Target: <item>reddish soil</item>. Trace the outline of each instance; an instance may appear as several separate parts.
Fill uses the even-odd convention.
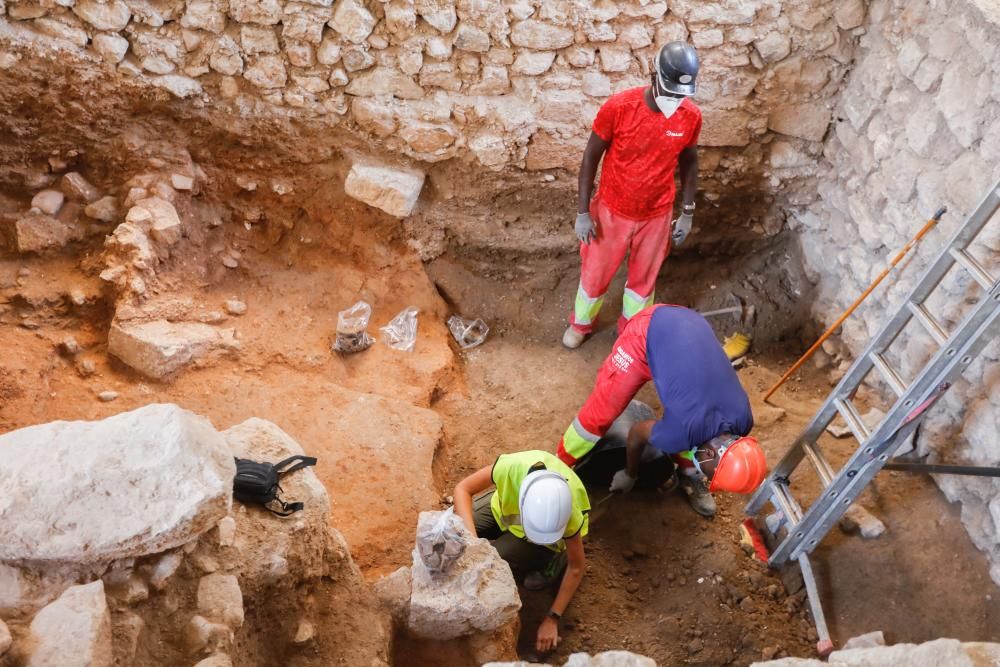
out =
[[[388,507],[397,496],[419,491],[428,509],[439,505],[458,479],[502,453],[530,448],[551,449],[589,391],[598,366],[610,348],[618,296],[609,296],[601,330],[578,351],[563,350],[558,341],[576,280],[573,258],[529,258],[503,274],[441,261],[429,271],[449,305],[438,296],[418,261],[389,235],[344,249],[306,241],[340,229],[356,210],[349,205],[341,220],[297,224],[294,234],[264,252],[232,230],[224,242],[243,249],[238,271],[206,270],[198,282],[172,275],[169,296],[192,298],[194,312],[221,310],[224,299],[235,296],[248,302],[248,314],[223,323],[239,329],[242,354],[189,369],[169,383],[148,382],[106,355],[105,336],[111,313],[92,274],[81,273],[72,259],[0,259],[4,348],[0,349],[0,432],[53,419],[95,419],[151,402],[172,401],[208,416],[221,429],[255,415],[274,421],[311,451],[322,451],[337,464],[319,470],[331,493],[333,524],[343,529],[364,572],[371,579],[408,561],[414,515],[386,511],[370,522],[358,506],[373,496]],[[654,657],[660,664],[743,665],[766,656],[813,655],[815,636],[800,592],[788,596],[778,576],[746,555],[737,542],[744,498],[719,495],[720,514],[711,522],[694,515],[680,495],[638,491],[600,507],[587,543],[588,573],[566,619],[563,643],[548,660],[559,661],[572,652],[625,648]],[[988,577],[986,560],[971,544],[952,508],[928,479],[884,473],[863,500],[890,528],[886,535],[871,543],[833,531],[816,555],[816,566],[835,640],[881,628],[890,641],[921,641],[943,636],[972,640],[1000,640],[1000,593]],[[349,436],[334,436],[344,391],[376,393],[410,410],[429,407],[443,418],[444,438],[434,462],[434,477],[394,478],[356,451]],[[681,256],[667,265],[660,298],[701,307],[724,305],[729,289],[759,298],[757,339],[778,338],[806,307],[783,283],[785,267],[768,269],[762,257],[729,265],[710,278],[700,271],[701,258]],[[755,401],[759,435],[773,462],[802,427],[829,387],[824,375],[811,370],[777,394],[776,409],[759,405],[757,398],[790,361],[776,352],[752,358],[740,375]],[[328,350],[337,313],[360,296],[376,305],[375,330],[404,306],[416,305],[422,309],[418,350],[410,356],[379,345],[357,356],[342,359]],[[449,311],[487,318],[494,330],[481,348],[456,353],[443,324]],[[520,649],[529,658],[535,629],[551,598],[546,594],[525,594]],[[84,378],[56,346],[72,334],[97,372]],[[405,440],[410,421],[375,425]],[[70,306],[66,296],[75,287],[88,295],[87,306]],[[121,394],[113,403],[98,402],[96,394],[109,389]],[[647,386],[639,397],[655,407],[655,393]],[[825,443],[836,461],[842,442]],[[734,323],[719,322],[720,333],[731,333]],[[604,497],[604,489],[593,489],[593,502]]]

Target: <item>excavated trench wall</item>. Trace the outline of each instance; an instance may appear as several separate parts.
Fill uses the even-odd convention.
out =
[[[894,274],[843,327],[840,341],[856,356],[894,308],[899,306],[924,268],[1000,176],[1000,12],[992,1],[921,3],[881,0],[871,4],[852,70],[835,111],[836,120],[823,154],[829,171],[820,179],[818,202],[790,212],[791,226],[800,232],[806,261],[820,286],[814,312],[828,323],[847,307],[939,206],[948,205],[948,212],[937,229],[923,241],[913,260]],[[947,394],[918,441],[919,449],[937,459],[995,466],[1000,459],[1000,346],[993,342]],[[992,578],[1000,584],[1000,484],[988,478],[938,477],[937,481],[950,500],[961,500],[963,521],[978,547],[992,559]],[[928,306],[950,330],[983,292],[961,272],[952,270]],[[903,352],[890,355],[907,380],[912,378],[938,346],[912,322],[894,348]],[[993,220],[972,247],[972,254],[995,274],[1000,267],[1000,220]],[[845,352],[839,345],[827,345],[829,353]]]
[[[488,246],[519,244],[540,252],[573,247],[566,231],[581,151],[597,108],[611,93],[648,82],[650,57],[667,40],[688,39],[698,47],[703,61],[698,100],[704,112],[700,224],[692,244],[739,245],[777,235],[783,227],[783,203],[805,204],[814,197],[816,162],[865,11],[863,0],[840,2],[753,0],[600,1],[566,0],[489,2],[484,0],[310,0],[304,3],[273,0],[9,0],[1,5],[0,35],[13,47],[0,57],[0,67],[9,70],[27,67],[31,56],[43,53],[61,65],[88,71],[87,84],[119,80],[125,95],[157,99],[160,105],[242,123],[254,118],[274,119],[278,133],[295,134],[309,128],[302,152],[316,158],[319,146],[335,145],[429,173],[420,208],[405,225],[425,260],[457,245]],[[565,203],[526,211],[512,200]],[[161,88],[178,99],[173,105],[150,92]],[[276,138],[271,134],[253,137],[263,146]],[[80,91],[61,92],[66,103]],[[496,201],[491,215],[481,210]]]

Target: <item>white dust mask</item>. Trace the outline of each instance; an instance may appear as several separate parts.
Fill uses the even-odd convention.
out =
[[[680,97],[660,96],[656,96],[654,99],[655,103],[664,116],[669,119],[675,112],[684,99]]]

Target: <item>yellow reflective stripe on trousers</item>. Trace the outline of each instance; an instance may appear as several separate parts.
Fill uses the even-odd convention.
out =
[[[590,297],[584,290],[581,283],[578,287],[574,308],[574,319],[576,324],[585,325],[591,324],[596,317],[603,303],[605,294],[597,297]]]
[[[563,437],[563,444],[564,448],[569,455],[578,460],[590,452],[590,451],[598,441],[600,437],[589,432],[581,425],[578,418],[575,418],[572,424],[567,429]]]
[[[626,287],[623,296],[623,314],[627,320],[631,318],[647,307],[653,304],[655,291],[645,298],[634,291]]]

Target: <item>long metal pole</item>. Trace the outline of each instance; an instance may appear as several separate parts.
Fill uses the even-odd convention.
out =
[[[969,476],[1000,477],[1000,467],[970,466],[939,464],[931,464],[899,461],[892,459],[882,467],[887,470],[894,470],[903,472],[935,474],[948,474]]]
[[[947,207],[941,207],[924,225],[920,230],[896,255],[889,264],[854,302],[820,337],[764,395],[763,401],[767,401],[819,348],[846,320],[884,279],[937,223],[946,211]]]

